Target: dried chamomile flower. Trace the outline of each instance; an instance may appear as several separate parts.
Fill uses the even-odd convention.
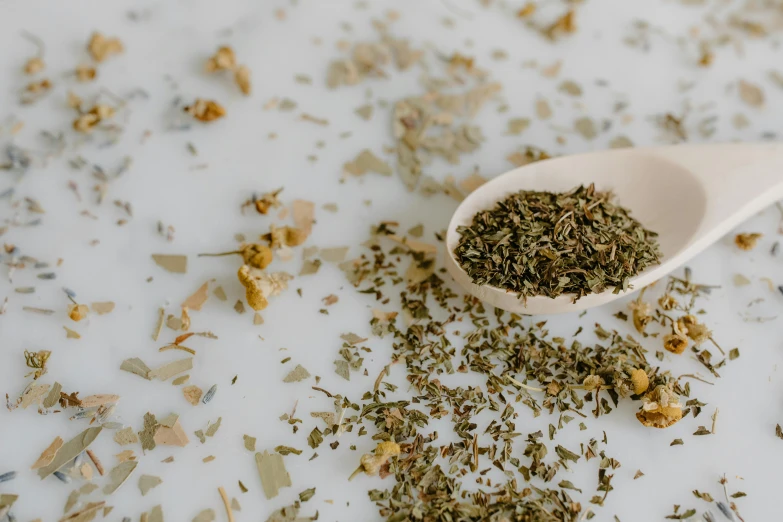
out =
[[[71,303],[68,307],[68,314],[70,319],[76,322],[80,321],[86,317],[89,311],[89,307],[84,304]]]
[[[212,100],[205,100],[200,98],[195,100],[193,104],[184,108],[185,111],[196,119],[203,122],[210,122],[223,117],[226,113],[225,109],[218,103]]]
[[[238,67],[235,71],[234,76],[235,81],[239,87],[243,94],[247,95],[251,94],[251,76],[250,69],[246,66],[243,65]]]
[[[26,377],[32,374],[35,381],[47,372],[46,365],[51,354],[51,351],[43,350],[36,352],[31,352],[26,350],[24,351],[25,361],[27,366],[36,370],[25,376]]]
[[[253,268],[247,265],[243,265],[238,272],[238,278],[240,282],[246,289],[246,299],[248,303],[254,310],[259,311],[264,309],[268,304],[267,298],[271,296],[277,295],[287,288],[288,281],[294,277],[285,272],[266,273],[258,269]]]
[[[254,199],[242,206],[250,204],[254,205],[257,211],[261,214],[267,214],[270,209],[281,207],[281,202],[279,201],[278,196],[282,191],[284,189],[280,188],[272,192],[262,194],[260,198]]]
[[[356,475],[363,472],[369,475],[377,475],[382,466],[393,456],[398,456],[401,452],[400,447],[396,442],[390,441],[384,441],[379,443],[373,453],[364,454],[361,458],[360,465],[352,474],[349,478],[349,480],[353,479]]]
[[[638,395],[645,392],[649,386],[649,379],[646,373],[642,368],[631,370],[631,381],[633,388],[634,394]]]
[[[233,70],[236,66],[236,59],[235,54],[232,48],[227,46],[223,46],[218,49],[216,53],[208,59],[205,66],[205,70],[208,72],[213,72],[223,70]]]
[[[98,32],[94,32],[87,46],[88,51],[94,60],[101,62],[112,55],[121,53],[124,50],[123,45],[118,38],[107,38]]]
[[[652,320],[652,306],[648,303],[641,300],[641,295],[638,299],[629,303],[629,307],[632,311],[632,314],[634,326],[639,333],[644,333],[646,327]]]
[[[735,236],[735,244],[741,249],[747,251],[752,250],[756,246],[757,242],[763,235],[759,233],[740,233]]]
[[[35,74],[41,71],[45,68],[45,63],[41,57],[33,57],[28,60],[25,64],[23,69],[26,74],[31,75]]]
[[[665,293],[658,299],[658,303],[662,310],[667,311],[671,310],[678,306],[679,306],[679,302],[669,293]]]
[[[97,73],[96,68],[90,65],[80,64],[74,71],[74,75],[79,82],[87,82],[91,81],[95,79]]]
[[[73,128],[79,132],[88,133],[103,120],[110,118],[114,115],[114,109],[110,106],[103,104],[96,105],[88,111],[80,115],[73,123]]]
[[[647,393],[642,399],[643,403],[642,410],[636,414],[638,420],[646,427],[666,428],[678,422],[682,417],[682,406],[679,402],[679,396],[672,390],[670,385],[659,385]]]
[[[663,345],[666,350],[672,353],[679,354],[683,353],[688,345],[688,337],[677,328],[676,324],[674,327],[674,333],[663,336]]]
[[[700,323],[696,317],[690,314],[678,318],[677,322],[677,326],[681,333],[686,335],[698,345],[710,339],[713,333],[704,324]]]
[[[230,47],[224,46],[219,48],[215,55],[209,58],[206,64],[205,68],[207,72],[228,71],[233,71],[235,81],[244,95],[249,95],[251,92],[251,84],[250,69],[246,66],[237,64],[235,53]]]
[[[237,254],[242,255],[245,264],[258,269],[264,269],[272,262],[273,258],[272,250],[268,246],[258,243],[247,244],[241,245],[240,250],[213,254],[199,254],[199,257],[207,256],[208,257],[213,257]]]
[[[605,380],[601,376],[595,375],[587,375],[584,379],[582,384],[585,390],[594,390],[599,388],[605,384]]]

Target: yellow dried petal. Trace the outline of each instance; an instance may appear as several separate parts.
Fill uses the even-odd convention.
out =
[[[208,59],[205,68],[207,72],[214,72],[220,70],[232,70],[236,65],[236,59],[235,54],[232,48],[227,46],[221,46],[213,56]]]
[[[663,409],[660,411],[639,411],[636,415],[638,419],[645,427],[666,428],[678,422],[682,417],[682,410],[679,408],[668,407]]]
[[[68,307],[68,312],[69,318],[76,322],[80,321],[86,317],[89,311],[88,306],[83,304],[70,304]]]
[[[251,74],[249,68],[245,66],[240,66],[235,72],[235,80],[243,94],[247,95],[251,94],[252,87],[251,84]]]
[[[107,38],[98,32],[94,32],[86,48],[94,60],[101,62],[112,55],[120,53],[124,50],[123,44],[121,42],[118,38]]]
[[[634,394],[638,395],[645,392],[649,386],[649,379],[646,373],[643,369],[634,369],[631,373],[631,382],[633,386]]]
[[[210,122],[223,117],[226,113],[225,109],[218,103],[212,100],[196,99],[192,105],[185,107],[185,112],[189,113],[196,119],[203,122]]]
[[[96,76],[97,72],[95,67],[88,65],[83,64],[76,67],[74,74],[78,82],[85,82],[92,81]]]
[[[379,456],[387,456],[387,457],[400,455],[401,450],[399,444],[393,441],[383,441],[377,445],[375,450],[375,454]]]
[[[759,233],[742,233],[735,236],[735,244],[741,249],[747,251],[752,250],[756,246],[757,242],[763,235]]]
[[[24,69],[23,69],[25,73],[30,75],[35,74],[43,70],[45,67],[44,61],[39,57],[35,57],[28,60],[25,64]]]

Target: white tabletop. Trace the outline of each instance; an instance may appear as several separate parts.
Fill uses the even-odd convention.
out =
[[[429,64],[455,51],[474,58],[504,90],[476,116],[488,140],[456,166],[436,159],[425,171],[441,182],[449,173],[462,180],[475,169],[488,178],[512,168],[506,157],[522,145],[534,145],[558,155],[603,148],[620,135],[642,145],[668,142],[654,118],[687,113],[684,125],[692,141],[758,140],[779,129],[783,91],[767,77],[781,57],[769,39],[719,47],[710,68],[695,67],[697,45],[676,41],[693,27],[712,37],[702,19],[707,8],[670,1],[644,5],[620,0],[588,3],[577,10],[578,32],[553,45],[512,16],[518,2],[487,7],[465,0],[372,1],[362,10],[349,1],[282,1],[58,2],[0,1],[0,144],[43,150],[42,130],[66,132],[67,150],[45,166],[36,164],[24,175],[0,172],[0,191],[14,186],[13,202],[34,197],[44,209],[39,227],[10,226],[0,240],[51,266],[55,280],[40,280],[32,267],[0,274],[0,299],[9,298],[0,322],[0,391],[16,397],[28,383],[22,350],[52,350],[48,372],[39,382],[60,382],[66,392],[120,394],[117,417],[138,432],[147,410],[160,417],[176,411],[191,440],[186,448],[159,447],[145,455],[134,445],[140,464],[123,488],[105,499],[115,509],[107,519],[137,518],[160,503],[167,521],[187,521],[207,507],[226,520],[217,487],[242,504],[236,520],[265,520],[273,510],[292,503],[303,489],[317,487],[300,514],[328,521],[381,520],[366,491],[392,486],[393,478],[346,478],[373,444],[367,437],[344,434],[336,451],[322,444],[314,461],[305,437],[316,424],[309,412],[330,410],[331,400],[311,389],[314,379],[285,385],[281,379],[298,363],[320,377],[323,388],[358,400],[389,360],[392,340],[371,338],[365,364],[368,376],[355,371],[347,383],[333,371],[342,332],[368,336],[374,297],[358,293],[335,266],[325,262],[317,274],[294,278],[288,291],[272,299],[260,326],[232,309],[243,292],[235,276],[239,258],[198,259],[195,253],[233,249],[239,232],[252,239],[276,220],[238,209],[253,194],[284,187],[282,202],[315,201],[317,220],[307,246],[351,246],[349,258],[359,255],[373,222],[397,220],[402,231],[423,222],[427,242],[444,229],[457,202],[443,194],[428,199],[406,190],[398,176],[368,175],[341,182],[343,165],[366,147],[392,164],[391,106],[402,97],[422,95],[419,67],[332,91],[325,86],[327,63],[343,55],[335,43],[377,40],[371,21],[396,8],[401,17],[390,25],[390,33],[426,50]],[[691,262],[696,280],[722,286],[703,304],[716,339],[726,348],[738,347],[742,356],[724,367],[712,386],[691,380],[692,395],[707,403],[702,414],[664,430],[645,429],[633,416],[640,403],[627,401],[608,416],[586,419],[586,432],[572,424],[555,439],[570,449],[608,434],[607,454],[621,461],[604,507],[596,508],[597,520],[654,521],[671,513],[673,503],[721,514],[691,493],[695,488],[723,501],[719,477],[727,475],[729,492],[746,491],[736,505],[747,522],[776,516],[783,442],[775,437],[775,423],[781,423],[781,319],[755,323],[752,319],[783,314],[783,296],[760,278],[783,284],[783,258],[769,255],[781,215],[773,206],[737,230],[765,233],[756,250],[742,253],[727,237]],[[41,416],[33,409],[9,411],[0,409],[0,473],[18,471],[17,479],[0,485],[0,493],[21,496],[12,510],[18,521],[59,519],[67,496],[82,480],[66,485],[51,477],[43,481],[29,467],[56,435],[68,440],[88,426],[64,413]],[[174,314],[181,302],[207,280],[227,293],[226,303],[211,295],[201,312],[192,312],[193,331],[212,330],[220,339],[192,338],[187,344],[197,350],[189,384],[219,387],[212,402],[192,407],[170,382],[147,381],[118,369],[124,358],[141,357],[152,367],[184,355],[156,351],[178,334],[165,328],[158,343],[151,340],[159,306]],[[101,86],[121,96],[143,88],[122,114],[124,130],[117,144],[103,147],[100,136],[82,145],[70,127],[74,112],[64,104],[68,89],[87,98]],[[242,434],[256,436],[259,451],[286,444],[306,451],[283,458],[294,484],[269,501],[264,497],[252,453],[243,448]],[[42,38],[53,92],[32,106],[18,106],[18,92],[27,82],[20,69],[36,49],[20,35],[22,28]],[[83,47],[93,30],[122,38],[126,52],[101,64],[96,82],[78,85],[67,73],[87,58]],[[228,111],[223,120],[178,131],[167,130],[170,106],[176,97],[218,99]],[[202,62],[221,44],[229,44],[253,72],[253,96],[243,97],[229,78],[205,75]],[[611,316],[628,305],[626,299],[585,315],[548,317],[551,334],[569,337],[581,324],[589,333],[596,322],[634,336],[633,326]],[[91,168],[71,169],[66,161],[79,156],[110,171],[131,156],[132,166],[109,186],[104,203],[97,205]],[[115,301],[115,311],[77,323],[68,320],[62,286],[72,289],[83,302]],[[581,460],[572,472],[561,471],[555,480],[570,480],[585,492],[573,494],[587,508],[596,486],[597,463]],[[152,253],[188,254],[187,275],[170,274],[151,262]],[[612,125],[590,142],[572,130],[574,120],[585,115]],[[765,108],[742,103],[736,86],[740,77],[764,88]],[[705,371],[692,357],[667,355],[660,365],[675,375]],[[109,470],[121,449],[106,431],[92,447]],[[546,428],[556,417],[533,417],[521,407],[516,429],[524,434]],[[649,21],[649,50],[624,45],[637,19]],[[222,416],[221,430],[202,445],[192,433]],[[142,498],[136,484],[141,474],[160,476],[164,482]],[[518,137],[504,134],[508,119],[530,117],[532,125]],[[25,222],[32,215],[1,200],[0,217]],[[716,409],[720,411],[714,436],[691,436]],[[555,111],[549,122],[535,118],[534,102],[546,97]],[[297,101],[295,111],[264,110],[265,103],[276,97]],[[296,436],[279,417],[295,408],[304,422]],[[578,82],[585,93],[577,99],[557,90],[566,78]],[[275,268],[299,274],[300,251],[291,262],[276,261]],[[171,243],[156,232],[158,220],[177,229]],[[395,396],[410,397],[399,365],[389,379],[403,385]],[[450,422],[434,423],[444,444],[452,438]],[[353,112],[367,102],[375,108],[368,122]],[[302,112],[330,120],[326,127],[299,119]],[[340,297],[324,316],[322,299],[330,293]],[[541,72],[560,60],[563,67],[554,79]],[[114,199],[132,203],[133,217],[113,204]],[[53,309],[49,316],[23,311],[24,306]],[[66,339],[64,325],[81,333],[81,340]],[[656,339],[641,340],[651,352],[662,349]],[[751,284],[735,287],[733,276],[746,275]],[[311,86],[294,81],[298,73],[312,76]],[[15,293],[14,287],[36,286],[34,294]],[[739,129],[732,123],[740,113],[749,124]],[[17,119],[25,126],[11,138],[10,128]],[[508,52],[505,61],[491,58],[498,48]],[[326,203],[338,203],[337,214],[320,208]],[[83,501],[103,500],[100,490]],[[77,184],[81,202],[67,184]],[[717,11],[723,19],[734,7]],[[238,479],[250,489],[240,494]],[[465,382],[484,384],[470,375]],[[685,445],[669,447],[679,437]]]

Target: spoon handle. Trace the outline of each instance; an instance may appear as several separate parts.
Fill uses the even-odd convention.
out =
[[[706,201],[705,213],[695,240],[711,243],[751,216],[778,200],[783,199],[783,143],[745,144],[739,143],[712,145],[688,145],[660,149],[661,156],[690,170],[700,182]]]

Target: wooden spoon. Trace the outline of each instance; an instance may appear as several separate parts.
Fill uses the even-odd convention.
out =
[[[731,144],[682,145],[662,147],[618,149],[561,157],[534,163],[515,169],[484,184],[468,196],[458,207],[448,227],[446,266],[451,275],[468,292],[491,305],[513,312],[532,315],[574,312],[604,304],[649,285],[688,261],[746,219],[783,197],[783,144]],[[453,255],[460,237],[456,227],[470,224],[476,213],[489,208],[512,193],[522,190],[561,192],[593,182],[598,190],[610,190],[616,194],[616,200],[647,228],[657,233],[663,256],[660,264],[649,268],[631,279],[628,291],[615,293],[611,290],[585,296],[573,302],[573,295],[527,297],[526,303],[514,292],[487,285],[475,285]]]

